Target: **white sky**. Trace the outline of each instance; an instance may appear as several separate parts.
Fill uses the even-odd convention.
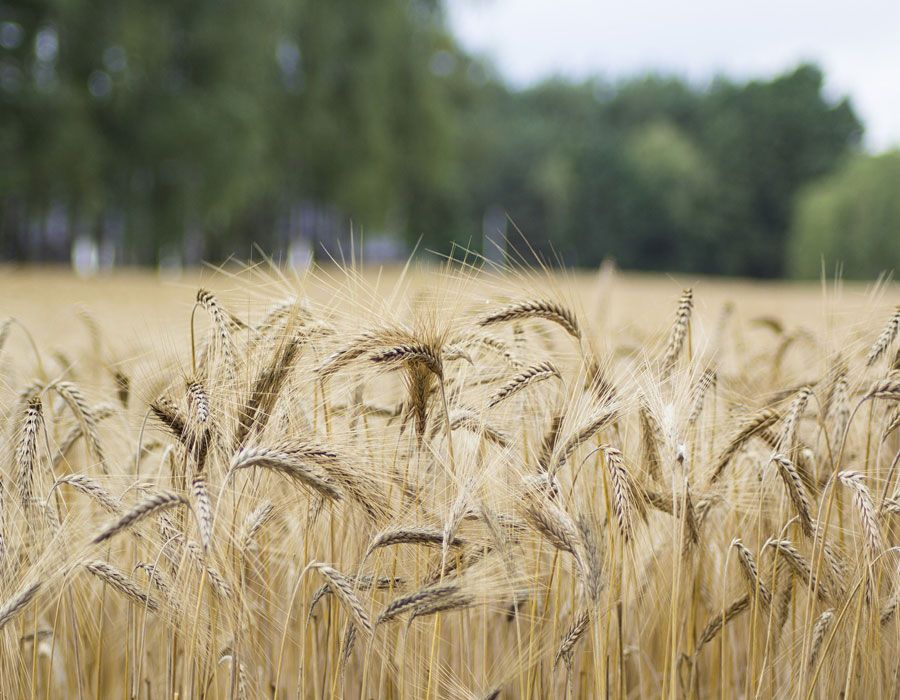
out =
[[[848,94],[866,127],[866,143],[873,151],[900,145],[900,0],[742,0],[619,0],[450,0],[448,13],[451,27],[465,48],[491,60],[503,76],[515,84],[524,85],[554,74],[577,78],[598,75],[612,80],[652,69],[702,82],[720,72],[736,78],[771,76],[807,59],[817,62],[825,72],[829,94]]]

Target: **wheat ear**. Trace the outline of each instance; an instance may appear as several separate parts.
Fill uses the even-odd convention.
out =
[[[898,306],[877,338],[871,347],[866,357],[866,366],[871,368],[890,346],[900,330],[900,306]]]
[[[149,516],[179,505],[188,505],[187,499],[178,494],[167,492],[152,495],[139,503],[129,511],[103,529],[94,539],[93,543],[97,544],[133,526]]]
[[[530,366],[515,376],[488,399],[488,407],[492,408],[529,386],[553,377],[560,378],[560,373],[550,361],[545,361],[534,365]]]
[[[662,363],[664,376],[669,375],[674,369],[681,352],[687,334],[693,307],[693,296],[692,289],[686,288],[679,300],[673,325],[666,346]]]
[[[124,573],[107,562],[100,560],[93,560],[84,563],[85,569],[137,604],[145,607],[151,612],[157,612],[159,607],[155,600],[145,593]]]
[[[35,582],[14,596],[0,607],[0,631],[10,621],[22,612],[39,591],[41,587],[41,582]]]
[[[547,300],[526,300],[516,302],[488,314],[481,318],[478,322],[480,326],[487,326],[499,323],[532,318],[541,318],[556,323],[575,339],[581,339],[581,331],[574,313],[560,304]]]

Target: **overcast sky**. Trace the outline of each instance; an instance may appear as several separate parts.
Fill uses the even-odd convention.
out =
[[[737,78],[770,76],[808,59],[817,62],[825,72],[829,95],[848,94],[866,126],[866,143],[873,151],[900,145],[900,0],[857,0],[853,2],[830,0],[758,0],[738,2],[731,0],[644,0],[612,2],[597,0],[449,0],[449,20],[464,48],[489,58],[505,78],[520,86],[554,74],[575,78],[598,75],[611,79],[651,70],[678,74],[700,82],[720,72]]]

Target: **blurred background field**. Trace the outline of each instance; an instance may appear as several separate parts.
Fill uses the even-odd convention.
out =
[[[80,312],[86,311],[104,326],[106,340],[116,345],[120,355],[127,356],[129,348],[141,351],[184,348],[189,338],[188,322],[198,287],[210,288],[251,321],[262,318],[273,299],[299,295],[338,314],[347,313],[352,295],[360,290],[382,299],[400,289],[404,304],[434,289],[446,271],[446,281],[458,273],[426,265],[413,265],[405,275],[401,266],[367,266],[356,277],[333,265],[300,272],[274,271],[267,267],[192,270],[172,278],[133,268],[87,278],[54,268],[0,268],[0,313],[25,322],[40,347],[65,347],[89,340]],[[770,340],[764,320],[776,318],[788,330],[799,328],[827,335],[830,323],[846,328],[868,328],[885,306],[900,303],[896,282],[883,285],[848,281],[820,283],[814,282],[735,280],[714,277],[628,273],[603,269],[534,274],[523,280],[521,287],[565,298],[602,331],[614,329],[625,345],[631,333],[635,341],[668,321],[672,311],[659,300],[674,297],[687,285],[698,293],[698,304],[711,324],[727,309],[734,310],[733,320],[746,332]],[[483,290],[484,297],[516,287],[516,279],[485,269],[474,279],[473,288]],[[24,337],[14,341],[26,352]]]
[[[551,5],[497,0],[384,0],[372,3],[268,0],[253,3],[13,2],[0,7],[0,260],[74,263],[83,274],[119,265],[158,265],[169,269],[250,256],[256,246],[277,261],[303,268],[312,258],[340,257],[353,235],[371,262],[404,260],[411,252],[448,254],[454,242],[497,260],[530,246],[553,262],[592,268],[609,256],[626,270],[663,270],[748,277],[817,277],[822,269],[869,280],[900,261],[900,155],[894,148],[900,138],[900,96],[889,67],[896,64],[897,7],[872,1],[847,9],[819,4],[810,13],[769,3],[722,11],[705,3],[671,12],[662,2],[637,10],[580,2]]]

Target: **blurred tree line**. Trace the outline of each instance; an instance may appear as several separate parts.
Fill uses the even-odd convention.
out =
[[[853,203],[839,175],[846,162],[858,162],[862,127],[849,102],[825,97],[821,70],[808,64],[767,81],[735,82],[721,78],[702,88],[675,78],[651,76],[614,83],[549,81],[521,91],[509,88],[484,63],[460,50],[446,27],[440,0],[281,0],[180,2],[175,0],[7,0],[0,7],[0,255],[11,260],[68,259],[73,239],[93,241],[105,261],[152,264],[174,257],[192,261],[250,255],[252,242],[277,255],[306,243],[335,251],[352,228],[390,253],[396,238],[446,253],[451,240],[478,251],[487,233],[527,241],[540,251],[572,264],[592,265],[610,255],[626,268],[679,270],[768,277],[810,271],[799,259],[815,259],[829,219],[838,240]],[[795,203],[812,184],[827,176],[830,188],[803,202],[799,222],[794,222]],[[878,176],[846,174],[861,185]]]
[[[870,278],[884,271],[900,271],[900,154],[896,150],[876,156],[860,155],[849,160],[845,167],[808,187],[800,196],[794,221],[789,254],[792,274],[811,278],[820,274],[823,265],[840,265],[845,277]]]

